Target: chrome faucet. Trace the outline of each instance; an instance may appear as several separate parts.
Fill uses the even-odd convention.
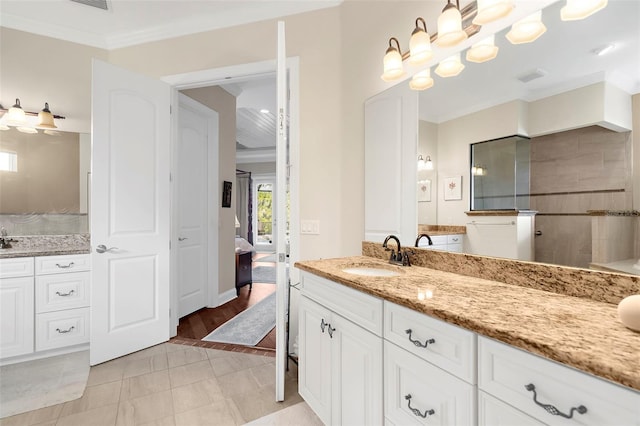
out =
[[[411,266],[408,253],[406,251],[402,252],[401,244],[398,238],[394,235],[390,235],[385,238],[382,247],[387,251],[391,251],[389,262],[395,264],[406,266]],[[389,249],[387,244],[391,238],[396,241],[398,251],[396,255],[396,253],[393,249]]]
[[[433,243],[430,237],[430,236],[425,233],[419,235],[418,236],[415,242],[415,247],[419,247],[419,244],[420,240],[424,237],[426,237],[428,241],[428,245],[433,245]]]

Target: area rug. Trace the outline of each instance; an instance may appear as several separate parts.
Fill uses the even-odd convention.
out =
[[[259,302],[240,313],[216,329],[211,333],[201,340],[205,341],[235,344],[247,346],[255,346],[275,327],[276,293],[274,292]]]
[[[261,266],[257,266],[252,269],[252,282],[257,283],[276,283],[276,267]]]

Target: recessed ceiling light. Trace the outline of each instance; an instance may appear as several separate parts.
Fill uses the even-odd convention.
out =
[[[264,114],[268,114],[270,111],[267,109],[261,109],[260,112]]]
[[[602,56],[612,51],[615,47],[614,43],[610,43],[598,47],[592,50],[592,53],[599,56]]]

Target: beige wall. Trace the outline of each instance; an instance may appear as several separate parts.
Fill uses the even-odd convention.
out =
[[[18,160],[18,172],[0,171],[0,214],[55,213],[80,213],[79,150],[79,137],[77,133],[61,132],[53,137],[42,133],[34,134],[26,134],[13,129],[0,132],[0,151],[16,152]]]
[[[236,98],[220,87],[214,86],[205,88],[191,89],[182,91],[185,95],[199,102],[217,112],[219,121],[219,146],[217,158],[224,159],[235,158],[236,130]],[[237,188],[232,187],[232,208],[221,208],[221,200],[215,201],[215,205],[219,206],[218,215],[219,219],[218,230],[219,235],[218,242],[218,256],[219,260],[218,281],[219,295],[226,291],[235,288],[235,250],[235,199]],[[235,182],[235,163],[231,161],[220,161],[218,165],[218,180],[222,194],[222,181]]]

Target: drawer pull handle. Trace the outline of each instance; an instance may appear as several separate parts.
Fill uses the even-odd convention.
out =
[[[179,241],[183,241],[188,239],[188,237],[179,237],[178,239]]]
[[[431,338],[431,339],[426,340],[424,344],[421,342],[417,340],[412,339],[411,335],[412,333],[412,329],[408,329],[404,331],[408,334],[409,341],[413,343],[415,346],[425,348],[430,344],[434,344],[435,343],[435,339]]]
[[[323,334],[325,331],[325,327],[329,325],[329,324],[324,321],[324,317],[323,319],[322,317],[320,327],[322,331]]]
[[[405,398],[408,402],[408,407],[411,412],[416,416],[423,418],[427,418],[427,417],[435,414],[435,412],[433,409],[425,410],[424,414],[419,410],[415,408],[411,407],[411,400],[412,396],[408,393],[405,397]]]
[[[61,330],[60,328],[56,328],[56,331],[61,334],[65,334],[70,332],[76,328],[73,326],[72,325],[69,329],[65,330]]]
[[[61,297],[65,297],[70,296],[75,292],[73,289],[66,293],[61,293],[57,291],[55,294]]]
[[[558,415],[565,418],[571,419],[575,410],[580,414],[584,414],[587,412],[587,408],[585,406],[581,405],[577,407],[572,407],[568,415],[561,412],[554,406],[552,405],[540,403],[537,399],[537,393],[533,384],[525,385],[526,390],[533,392],[533,401],[539,406],[545,409],[549,413],[553,415]]]
[[[57,267],[62,269],[66,269],[71,268],[74,264],[74,262],[70,262],[68,265],[64,265],[56,264]]]

